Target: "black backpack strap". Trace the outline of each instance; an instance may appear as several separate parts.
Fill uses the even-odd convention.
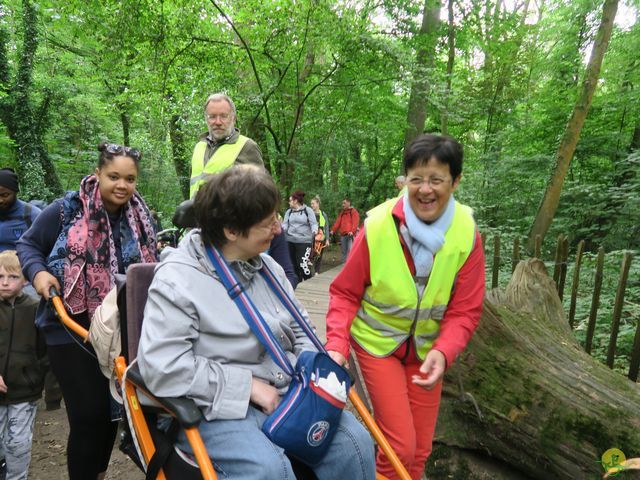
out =
[[[151,458],[147,466],[145,480],[155,480],[157,477],[159,472],[166,463],[174,449],[174,445],[179,429],[179,423],[173,418],[169,428],[163,435],[159,435],[155,442],[156,451]]]
[[[23,219],[27,226],[27,230],[31,226],[32,222],[31,218],[32,210],[32,205],[28,203],[25,203],[23,215]]]

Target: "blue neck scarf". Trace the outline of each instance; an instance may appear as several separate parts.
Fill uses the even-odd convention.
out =
[[[455,200],[452,194],[444,211],[441,216],[432,223],[428,224],[418,218],[413,211],[409,203],[408,192],[405,191],[403,199],[403,208],[406,225],[412,240],[411,245],[411,251],[416,270],[416,277],[428,277],[431,271],[433,264],[434,255],[439,251],[443,244],[445,235],[452,222],[455,209]]]

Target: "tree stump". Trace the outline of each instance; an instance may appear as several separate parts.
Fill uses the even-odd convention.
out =
[[[607,450],[616,446],[629,457],[640,457],[640,386],[608,368],[585,353],[571,332],[553,281],[548,277],[543,263],[535,258],[519,263],[505,292],[494,290],[487,295],[480,324],[468,348],[447,373],[433,453],[426,470],[429,478],[490,478],[577,479],[600,478],[603,472],[599,458]],[[487,477],[472,467],[481,464],[504,465],[511,473]],[[465,452],[472,452],[473,462],[463,460]],[[443,450],[449,453],[447,462],[440,457]]]

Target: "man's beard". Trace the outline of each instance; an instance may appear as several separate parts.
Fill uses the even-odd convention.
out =
[[[211,138],[217,141],[223,140],[232,135],[234,131],[234,127],[232,124],[230,127],[223,132],[217,132],[212,129],[209,129],[209,134]]]

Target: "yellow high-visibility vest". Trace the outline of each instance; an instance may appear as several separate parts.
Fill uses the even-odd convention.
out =
[[[371,355],[381,357],[389,356],[409,338],[413,337],[419,358],[423,359],[432,346],[439,333],[441,321],[445,314],[457,274],[467,259],[473,248],[476,227],[470,208],[456,202],[452,222],[445,236],[444,244],[434,257],[434,263],[421,299],[414,279],[405,258],[395,222],[391,212],[398,199],[391,199],[372,211],[365,222],[365,232],[369,252],[371,283],[365,290],[361,305],[351,327],[351,336]]]
[[[205,183],[207,176],[221,172],[231,167],[237,158],[248,139],[249,138],[240,134],[237,142],[229,144],[224,144],[219,147],[210,158],[206,165],[204,163],[204,158],[207,146],[207,142],[203,140],[198,142],[195,147],[192,157],[191,166],[190,193],[190,198],[193,198],[200,187]]]

